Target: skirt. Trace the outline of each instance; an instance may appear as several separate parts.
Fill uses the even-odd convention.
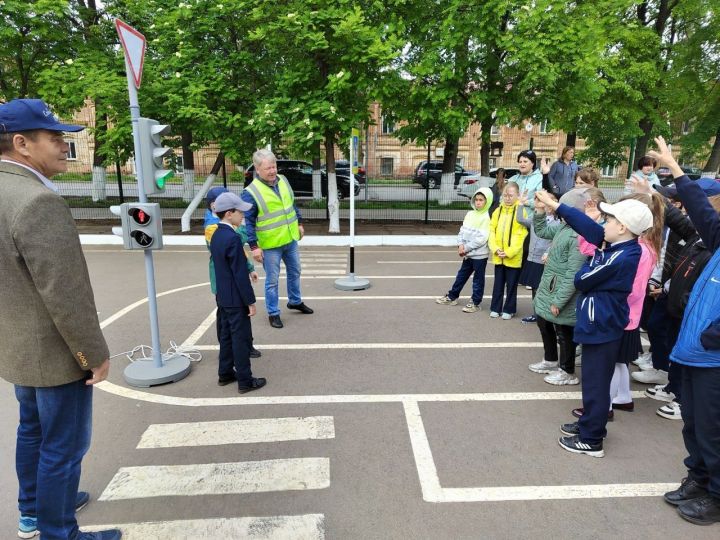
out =
[[[539,263],[529,261],[525,261],[520,274],[519,281],[520,285],[528,286],[534,289],[538,289],[544,269],[544,265]]]
[[[633,330],[626,330],[623,334],[616,363],[621,363],[628,364],[636,359],[641,351],[642,353],[640,333],[639,327]]]

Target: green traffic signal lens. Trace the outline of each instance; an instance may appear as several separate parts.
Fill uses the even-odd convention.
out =
[[[156,179],[156,186],[160,189],[164,189],[165,187],[166,182],[173,176],[173,172],[171,171],[167,171],[164,175],[158,176]]]

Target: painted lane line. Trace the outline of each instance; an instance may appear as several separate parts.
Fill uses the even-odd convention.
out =
[[[118,385],[107,381],[104,381],[95,386],[104,391],[117,396],[155,404],[195,407],[277,405],[351,404],[364,403],[401,403],[405,401],[430,402],[475,402],[498,401],[523,401],[582,400],[581,392],[563,392],[559,391],[545,392],[473,393],[418,394],[361,394],[327,395],[270,396],[210,398],[194,398],[156,394]],[[634,391],[630,393],[634,399],[644,399],[648,397],[642,391]]]
[[[543,342],[503,342],[481,343],[457,343],[453,342],[443,343],[415,343],[337,343],[293,344],[255,344],[259,348],[266,350],[324,350],[347,349],[351,350],[358,349],[464,349],[507,348],[543,348]],[[195,345],[194,348],[201,351],[212,351],[219,350],[219,345]]]
[[[202,338],[209,328],[215,323],[216,317],[216,309],[213,309],[206,318],[179,347],[180,350],[186,350],[194,348],[198,340]]]
[[[545,485],[462,488],[443,488],[440,483],[434,459],[417,401],[407,401],[403,403],[413,453],[424,500],[428,502],[440,503],[455,502],[486,502],[552,500],[564,499],[603,498],[659,496],[666,492],[677,488],[678,483],[651,483],[549,486]]]
[[[313,417],[296,417],[255,419],[163,424],[151,424],[144,433],[138,445],[138,449],[182,447],[253,443],[329,439],[335,438],[333,416],[315,416]]]
[[[430,260],[414,261],[410,260],[394,261],[376,261],[376,264],[451,264],[457,264],[459,259],[454,259],[452,260]]]
[[[324,540],[325,536],[324,514],[306,514],[304,515],[231,518],[220,518],[189,520],[165,521],[118,524],[109,524],[94,526],[83,526],[83,531],[93,532],[111,528],[121,528],[123,540],[169,539],[178,540],[216,540],[220,538],[256,540]]]
[[[387,300],[434,300],[439,297],[436,295],[355,295],[337,295],[333,296],[303,296],[303,300]],[[532,298],[531,295],[522,295],[518,294],[516,298]],[[490,299],[492,295],[484,295],[483,299]],[[280,299],[285,300],[288,298],[281,295]],[[264,296],[259,298],[264,300]]]
[[[155,466],[121,467],[98,499],[104,501],[167,496],[191,496],[221,494],[235,494],[320,489],[329,487],[330,481],[329,458],[288,458],[272,460],[184,465],[165,465]]]

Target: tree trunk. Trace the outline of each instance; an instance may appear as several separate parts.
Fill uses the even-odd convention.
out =
[[[181,139],[183,163],[183,199],[186,203],[193,199],[195,193],[194,178],[195,173],[194,166],[194,156],[191,147],[193,140],[192,133],[188,131],[181,131]]]
[[[717,172],[720,168],[720,126],[715,135],[715,140],[711,152],[710,156],[707,162],[703,168],[703,172]]]
[[[325,135],[326,167],[328,181],[327,192],[328,202],[327,206],[329,215],[329,233],[340,233],[339,213],[340,207],[338,197],[337,182],[335,170],[334,145],[334,134],[328,131]]]
[[[316,141],[313,145],[313,155],[312,164],[313,168],[312,177],[312,184],[313,200],[322,200],[321,167],[321,146],[319,141]]]
[[[645,117],[639,122],[639,126],[643,131],[643,136],[638,137],[636,147],[635,157],[635,161],[646,155],[647,150],[651,132],[653,127],[653,123]],[[631,168],[634,168],[635,164],[629,164]]]
[[[458,147],[458,139],[449,137],[446,138],[440,188],[439,201],[439,205],[449,205],[454,198],[455,192],[455,169]]]

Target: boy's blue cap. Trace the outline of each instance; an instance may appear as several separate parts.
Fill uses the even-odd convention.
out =
[[[209,209],[210,206],[217,198],[220,194],[228,192],[228,189],[223,187],[213,187],[207,192],[206,199],[207,205]]]
[[[237,195],[231,192],[227,192],[219,195],[215,203],[215,212],[217,213],[232,210],[248,211],[252,208],[251,204],[244,201]]]
[[[703,190],[708,197],[718,195],[720,195],[720,182],[712,178],[701,178],[695,181]],[[655,189],[667,198],[676,198],[678,193],[675,184],[671,184],[667,186],[655,186]]]
[[[45,102],[39,99],[14,99],[7,103],[0,105],[0,133],[10,133],[42,129],[51,131],[76,132],[84,130],[84,126],[59,123],[57,118]]]

